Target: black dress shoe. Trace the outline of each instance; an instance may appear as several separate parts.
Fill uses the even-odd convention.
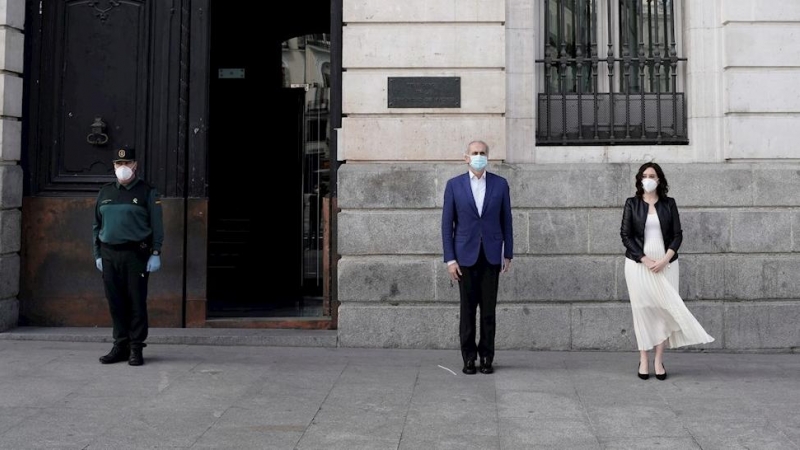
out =
[[[109,353],[105,355],[100,357],[99,360],[102,364],[110,364],[124,361],[129,359],[130,355],[130,350],[126,346],[122,346],[114,345]]]
[[[489,374],[493,373],[492,361],[486,358],[481,358],[480,371],[481,373],[485,374]]]
[[[470,360],[466,361],[464,366],[462,370],[462,372],[469,375],[476,374],[477,370],[476,371],[475,360]]]
[[[144,364],[144,361],[141,348],[131,348],[130,355],[127,363],[131,366],[140,366]]]
[[[665,372],[662,374],[660,374],[656,373],[655,376],[658,380],[665,380],[667,377],[665,366],[662,363],[662,368],[664,368]]]
[[[639,378],[643,380],[647,380],[649,377],[649,373],[645,374],[643,374],[639,372],[639,367],[640,369],[641,365],[640,363],[639,366],[637,368],[637,374]]]

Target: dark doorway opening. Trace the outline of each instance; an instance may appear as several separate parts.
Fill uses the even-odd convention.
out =
[[[263,15],[254,14],[237,3],[211,0],[209,12],[211,27],[208,142],[208,175],[209,215],[207,289],[207,317],[320,317],[327,313],[323,307],[323,283],[325,278],[323,220],[330,179],[329,97],[330,88],[330,1],[305,1],[301,12],[285,17],[275,17],[265,24]]]

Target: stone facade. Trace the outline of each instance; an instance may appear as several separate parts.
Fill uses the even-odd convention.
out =
[[[25,0],[0,0],[0,80],[0,332],[16,326],[19,314],[19,303],[17,297],[19,290],[21,234],[21,215],[23,180],[23,172],[19,164],[21,152],[22,82],[24,42],[23,28],[24,24]]]
[[[340,346],[457,348],[458,292],[449,284],[441,257],[439,226],[443,188],[448,178],[466,169],[457,162],[468,141],[481,138],[491,144],[491,169],[508,177],[512,185],[517,253],[512,271],[501,278],[497,348],[633,350],[635,346],[624,278],[619,226],[623,200],[632,193],[633,174],[641,162],[653,160],[663,165],[682,214],[685,236],[681,254],[681,295],[715,340],[710,349],[789,349],[799,347],[800,237],[800,97],[794,83],[800,73],[800,51],[794,43],[800,30],[800,7],[795,0],[723,0],[679,1],[678,42],[688,60],[682,76],[688,104],[689,146],[536,146],[536,96],[542,79],[534,60],[542,55],[540,3],[527,0],[411,0],[389,4],[376,0],[343,0],[343,125],[337,132],[340,159],[344,162],[338,174],[338,285]],[[0,0],[0,249],[0,331],[16,326],[18,315],[20,224],[23,179],[20,159],[25,0]],[[397,109],[387,108],[387,78],[391,76],[459,76],[462,84],[461,108]]]
[[[619,234],[624,199],[633,194],[634,176],[641,162],[656,161],[663,167],[682,216],[685,238],[680,252],[681,296],[716,341],[705,349],[788,349],[800,346],[800,335],[795,324],[800,317],[798,231],[800,222],[800,153],[797,149],[800,100],[790,80],[797,79],[798,53],[782,44],[793,42],[800,27],[800,9],[791,1],[720,0],[677,2],[677,40],[688,61],[681,75],[687,96],[690,145],[658,145],[537,147],[535,101],[542,79],[534,61],[542,53],[540,3],[526,0],[463,1],[455,0],[415,1],[390,9],[376,0],[344,1],[343,114],[339,157],[344,163],[339,171],[338,285],[340,345],[358,347],[458,348],[458,291],[450,285],[441,256],[440,209],[446,179],[467,169],[459,159],[469,140],[484,139],[491,145],[490,169],[509,178],[514,209],[516,254],[512,271],[501,276],[497,338],[498,348],[565,350],[578,349],[632,350],[636,348],[624,274],[624,251]],[[462,76],[462,109],[400,110],[386,108],[387,77],[425,74]]]
[[[558,350],[581,349],[624,350],[636,349],[624,275],[624,252],[619,233],[624,199],[634,194],[633,181],[639,164],[495,164],[490,168],[509,179],[514,207],[515,257],[512,271],[501,276],[498,315],[497,347]],[[800,192],[800,164],[741,163],[731,167],[716,163],[670,164],[662,165],[681,213],[684,241],[680,251],[681,295],[716,342],[705,348],[752,349],[797,347],[800,335],[794,323],[800,318],[800,281],[796,275],[800,270],[800,198],[786,199],[784,192]],[[465,170],[461,164],[361,165],[347,163],[340,169],[339,298],[341,302],[339,334],[341,346],[366,346],[457,348],[458,290],[449,283],[441,256],[440,213],[443,186],[448,178]]]

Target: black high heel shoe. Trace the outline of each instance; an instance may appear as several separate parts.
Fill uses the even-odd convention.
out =
[[[643,380],[647,380],[649,377],[649,373],[645,374],[643,374],[639,372],[639,368],[641,367],[641,362],[637,368],[637,374],[639,378]]]
[[[667,377],[667,373],[665,367],[662,362],[662,368],[664,369],[664,373],[662,374],[657,374],[656,372],[655,377],[659,380],[665,380]]]

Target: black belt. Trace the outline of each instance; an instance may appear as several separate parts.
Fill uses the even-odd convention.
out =
[[[115,250],[137,250],[141,248],[145,245],[143,242],[127,242],[119,244],[110,244],[101,242],[101,246],[104,247]]]

